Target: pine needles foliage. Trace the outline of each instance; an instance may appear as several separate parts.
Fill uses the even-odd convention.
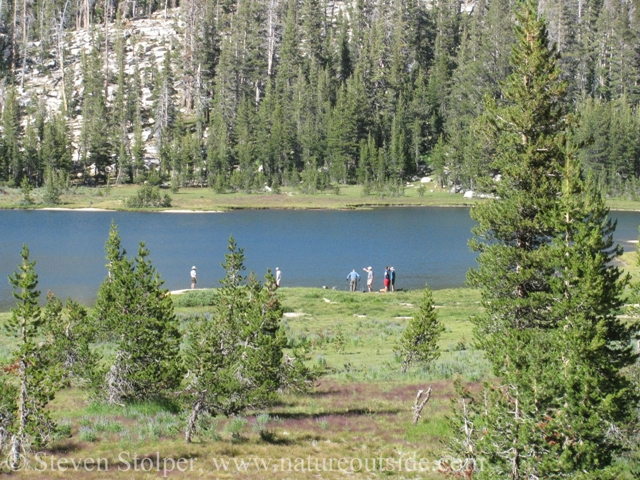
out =
[[[274,276],[268,271],[262,284],[252,272],[247,278],[242,274],[245,269],[243,249],[239,249],[231,236],[223,267],[227,273],[216,293],[211,316],[198,316],[192,319],[188,329],[187,344],[184,354],[184,361],[189,374],[184,398],[190,412],[185,433],[185,440],[189,443],[197,432],[198,419],[204,414],[234,416],[248,409],[260,409],[272,403],[282,389],[306,390],[313,378],[313,373],[303,365],[304,358],[300,355],[285,353],[287,341],[282,324],[283,311],[278,297]]]
[[[103,336],[113,338],[117,341],[116,357],[105,377],[104,393],[109,403],[120,404],[124,402],[147,400],[169,396],[181,383],[181,368],[179,363],[180,335],[172,301],[158,273],[147,258],[150,251],[140,242],[137,256],[133,260],[127,259],[116,225],[112,224],[106,246],[109,273],[99,290],[95,310],[95,321]]]
[[[418,312],[410,321],[396,347],[396,356],[401,360],[403,373],[416,364],[427,367],[441,355],[437,343],[441,334],[444,330],[444,325],[437,319],[437,315],[433,300],[433,295],[428,285],[425,287],[423,299]]]
[[[503,176],[495,187],[496,199],[472,208],[472,217],[478,222],[470,246],[479,253],[478,268],[469,272],[468,283],[481,290],[484,312],[474,318],[476,344],[484,350],[499,381],[487,384],[476,399],[462,391],[453,416],[456,436],[451,449],[467,460],[460,471],[475,471],[474,478],[594,478],[617,478],[619,472],[616,460],[624,447],[621,433],[633,419],[639,396],[623,370],[637,359],[631,344],[639,330],[616,317],[628,279],[612,262],[622,252],[611,239],[616,224],[610,221],[600,187],[592,178],[584,180],[569,137],[574,120],[565,113],[563,100],[565,92],[555,48],[549,44],[545,20],[537,15],[537,1],[521,0],[517,11],[516,42],[511,59],[512,73],[502,87],[503,104],[488,100],[484,122],[486,138],[494,151],[492,167]]]

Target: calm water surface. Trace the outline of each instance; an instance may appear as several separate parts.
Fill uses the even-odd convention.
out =
[[[464,286],[466,271],[475,264],[475,255],[468,250],[467,243],[473,223],[466,208],[424,208],[387,208],[364,211],[244,211],[216,214],[185,214],[106,212],[0,211],[0,310],[7,311],[14,303],[6,276],[16,269],[22,244],[28,244],[40,280],[39,289],[44,293],[50,290],[61,298],[71,297],[87,304],[93,303],[98,287],[106,275],[104,246],[112,219],[118,224],[124,246],[130,254],[135,254],[139,241],[144,241],[151,252],[150,258],[170,289],[189,288],[191,265],[197,265],[199,287],[215,287],[223,274],[221,266],[229,237],[233,235],[238,245],[245,249],[247,271],[254,270],[260,277],[270,268],[280,267],[283,273],[283,286],[334,287],[345,289],[347,275],[353,267],[364,277],[363,267],[372,266],[376,275],[374,286],[381,289],[384,265],[394,266],[397,272],[397,287],[408,289],[422,288],[427,281],[433,289]],[[619,221],[616,237],[627,249],[635,248],[629,241],[637,238],[640,212],[613,212]]]

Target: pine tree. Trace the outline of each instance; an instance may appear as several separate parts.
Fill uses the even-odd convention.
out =
[[[5,178],[10,181],[13,185],[20,185],[24,174],[21,147],[21,136],[22,132],[21,123],[21,114],[17,99],[17,93],[14,85],[10,85],[7,90],[2,113],[3,139],[3,154],[6,174]]]
[[[636,331],[620,322],[616,315],[627,280],[610,261],[620,253],[611,240],[614,226],[608,219],[600,191],[590,183],[584,184],[566,134],[571,122],[563,110],[565,87],[560,78],[555,49],[549,47],[544,18],[538,18],[536,1],[527,0],[518,4],[516,34],[518,40],[511,59],[513,71],[503,86],[504,106],[498,107],[489,99],[485,119],[495,150],[492,167],[501,173],[503,179],[494,187],[498,198],[473,208],[472,215],[479,225],[473,230],[477,238],[469,243],[479,253],[479,268],[468,273],[469,284],[480,288],[485,311],[474,318],[476,343],[484,350],[501,384],[486,386],[478,400],[482,405],[471,418],[475,434],[457,440],[455,450],[472,464],[480,457],[487,459],[477,478],[616,478],[615,457],[622,447],[619,440],[607,432],[624,427],[632,418],[632,405],[638,400],[621,370],[636,360],[630,345]],[[466,423],[453,428],[462,433],[467,431]]]
[[[132,106],[129,91],[131,90],[125,70],[126,66],[126,41],[122,27],[119,23],[115,44],[116,60],[118,71],[116,96],[113,104],[113,108],[115,119],[113,137],[113,143],[118,146],[116,161],[116,184],[124,179],[123,172],[131,170],[131,164],[129,138],[128,134],[131,122]]]
[[[184,359],[188,372],[189,383],[185,390],[190,413],[186,426],[185,439],[189,443],[197,432],[198,417],[205,414],[230,416],[239,414],[247,409],[260,409],[274,401],[279,389],[289,386],[298,389],[305,389],[311,376],[309,371],[303,366],[299,357],[290,357],[283,352],[287,342],[281,323],[282,309],[277,296],[274,277],[268,272],[262,285],[251,272],[248,280],[241,274],[245,270],[243,249],[238,249],[232,236],[223,265],[226,274],[216,295],[212,316],[199,316],[191,320]]]
[[[286,11],[286,17],[282,34],[282,40],[279,54],[278,77],[278,86],[288,98],[291,92],[292,88],[297,76],[301,60],[301,56],[299,51],[300,45],[300,41],[298,29],[298,21],[296,13],[297,7],[297,2],[288,1]]]
[[[304,41],[304,52],[307,59],[315,65],[322,66],[325,61],[324,43],[326,32],[326,15],[322,8],[322,4],[320,0],[304,0],[302,3],[301,13],[302,19],[302,37]]]
[[[35,261],[29,262],[29,249],[24,245],[21,252],[22,262],[17,271],[8,278],[14,290],[13,294],[17,301],[17,306],[11,310],[11,316],[4,325],[5,330],[8,335],[15,338],[15,345],[11,353],[12,363],[3,369],[16,377],[17,389],[10,387],[4,399],[8,400],[9,391],[13,395],[10,401],[15,407],[6,431],[2,447],[8,454],[8,461],[10,468],[18,470],[31,452],[31,447],[46,444],[52,440],[55,432],[55,424],[50,418],[46,407],[59,387],[60,369],[49,361],[46,354],[48,345],[39,341],[45,320],[42,316],[39,303],[40,292],[36,290],[38,282],[38,277],[34,269]]]
[[[93,173],[97,180],[105,181],[106,167],[110,165],[112,161],[113,148],[107,103],[104,90],[105,80],[103,72],[104,68],[100,49],[97,45],[101,44],[100,38],[93,39],[94,46],[89,55],[82,54],[83,80],[84,87],[82,109],[83,114],[82,123],[82,129],[80,135],[80,154],[86,175]]]
[[[427,367],[440,356],[440,352],[437,343],[441,334],[444,330],[444,325],[438,320],[433,300],[432,293],[427,284],[425,288],[420,308],[416,315],[410,320],[408,325],[401,338],[396,346],[396,356],[401,360],[403,373],[416,364]]]
[[[164,58],[162,72],[158,75],[154,91],[154,115],[155,119],[154,134],[157,150],[160,154],[164,147],[170,144],[174,134],[174,128],[176,124],[178,112],[174,99],[175,93],[173,72],[171,64],[171,49],[168,45]],[[161,170],[166,171],[167,167],[166,162],[163,162]]]
[[[73,380],[95,392],[99,390],[104,374],[100,366],[101,357],[91,349],[91,344],[95,339],[95,324],[91,322],[86,308],[70,299],[63,305],[62,301],[49,293],[43,314],[45,321],[43,330],[49,346],[48,356],[50,363],[61,366],[63,374],[62,381],[69,382]]]
[[[72,167],[72,148],[69,128],[65,117],[61,114],[50,114],[44,125],[43,136],[41,146],[41,155],[45,169],[51,168],[60,174],[70,174]]]
[[[236,137],[235,154],[238,161],[239,168],[238,173],[240,177],[240,182],[236,187],[246,192],[250,192],[254,185],[254,175],[257,168],[255,164],[257,147],[256,143],[254,122],[255,116],[251,100],[245,98],[238,110],[236,129]]]
[[[99,290],[95,310],[98,327],[111,332],[117,341],[115,360],[106,375],[104,388],[108,403],[120,404],[127,401],[152,399],[168,395],[180,384],[181,371],[178,361],[180,336],[171,298],[162,286],[163,282],[148,258],[149,252],[141,242],[135,260],[129,260],[122,246],[116,225],[112,224],[106,245],[109,273]]]

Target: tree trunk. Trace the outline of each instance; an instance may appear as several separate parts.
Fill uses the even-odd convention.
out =
[[[423,409],[427,403],[430,399],[432,388],[431,384],[426,393],[423,399],[422,396],[424,390],[419,390],[415,399],[413,410],[414,411],[413,418],[413,423],[415,426],[421,417],[421,413]]]
[[[104,63],[105,67],[105,102],[109,101],[108,100],[108,95],[109,73],[109,54],[108,41],[109,37],[108,24],[108,6],[109,8],[108,0],[104,0],[104,8],[105,42],[105,59]]]
[[[26,9],[27,7],[26,0],[23,0],[22,25],[22,31],[23,53],[22,65],[21,80],[21,88],[24,89],[24,82],[26,66],[27,48],[27,24]]]
[[[196,424],[199,414],[202,409],[203,403],[200,396],[195,403],[193,407],[190,415],[188,419],[187,428],[185,434],[185,439],[186,443],[191,443],[192,437],[195,432]]]
[[[17,11],[18,1],[14,0],[13,13],[13,23],[11,36],[12,42],[12,50],[11,65],[12,73],[15,77],[16,49],[16,39],[17,17]]]

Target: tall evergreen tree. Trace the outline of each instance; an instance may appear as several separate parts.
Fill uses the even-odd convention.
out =
[[[94,47],[88,55],[82,53],[82,61],[83,83],[84,88],[82,109],[83,113],[82,128],[80,135],[80,157],[84,167],[86,176],[93,174],[98,181],[105,181],[106,168],[112,161],[113,147],[107,102],[104,89],[105,83],[103,57],[99,47],[102,43],[100,37],[92,40]]]
[[[504,106],[487,101],[486,125],[495,149],[492,165],[503,177],[494,187],[497,198],[474,208],[471,215],[478,223],[471,247],[480,252],[478,269],[469,272],[468,283],[480,289],[485,312],[474,318],[476,343],[485,350],[501,385],[484,387],[482,406],[473,412],[474,436],[468,434],[468,424],[456,425],[458,451],[468,462],[463,468],[475,467],[478,457],[487,459],[477,478],[565,478],[578,475],[582,478],[616,478],[615,455],[621,450],[620,440],[608,434],[611,428],[620,428],[630,421],[637,398],[621,370],[636,360],[630,345],[635,332],[615,317],[627,279],[610,262],[619,253],[610,237],[613,230],[599,190],[582,182],[566,134],[570,125],[564,109],[565,84],[561,83],[557,52],[550,47],[544,19],[538,17],[536,1],[526,0],[519,3],[516,29],[517,43],[511,58],[513,71],[503,86]]]
[[[174,98],[175,94],[174,79],[171,61],[171,47],[167,45],[162,70],[157,78],[154,90],[154,115],[155,119],[154,130],[154,134],[156,149],[162,160],[161,165],[162,170],[166,172],[169,162],[166,161],[164,149],[168,147],[174,136],[174,128],[177,121],[178,111],[176,107]]]
[[[286,356],[283,351],[287,342],[281,323],[282,311],[277,294],[274,277],[268,272],[263,286],[252,273],[247,280],[242,273],[245,269],[243,249],[238,249],[232,236],[223,265],[226,274],[217,293],[212,317],[201,316],[193,319],[190,326],[184,358],[189,375],[189,383],[185,390],[190,411],[185,434],[186,441],[190,442],[197,431],[197,419],[204,414],[236,415],[248,409],[262,408],[274,400],[279,389],[290,386],[304,389],[310,376],[300,359]]]
[[[112,224],[106,246],[109,273],[99,290],[95,310],[97,325],[111,334],[117,343],[115,360],[106,375],[104,388],[107,401],[117,404],[128,401],[152,399],[168,395],[180,384],[181,371],[178,360],[180,336],[171,298],[162,287],[163,282],[148,258],[149,252],[142,242],[135,260],[129,260],[121,243],[116,225]]]
[[[45,320],[42,316],[39,301],[40,292],[36,290],[38,282],[38,277],[34,269],[35,261],[29,262],[29,249],[24,245],[21,252],[22,262],[17,271],[8,278],[14,290],[13,294],[17,301],[17,306],[11,310],[11,316],[4,325],[5,330],[8,335],[15,338],[15,344],[11,353],[12,363],[2,370],[15,374],[17,387],[9,386],[6,393],[12,395],[11,421],[4,433],[6,439],[2,444],[2,449],[7,451],[10,469],[19,469],[27,459],[32,447],[46,444],[52,440],[55,432],[55,424],[51,419],[47,410],[47,405],[54,397],[56,391],[59,387],[60,369],[49,361],[47,354],[48,344],[39,341]],[[9,400],[8,395],[3,395],[3,400]]]
[[[5,179],[10,181],[14,185],[20,185],[24,174],[21,147],[21,135],[22,131],[21,122],[21,114],[17,99],[16,87],[10,84],[7,90],[2,113],[3,136],[2,137],[2,154],[5,173]]]

